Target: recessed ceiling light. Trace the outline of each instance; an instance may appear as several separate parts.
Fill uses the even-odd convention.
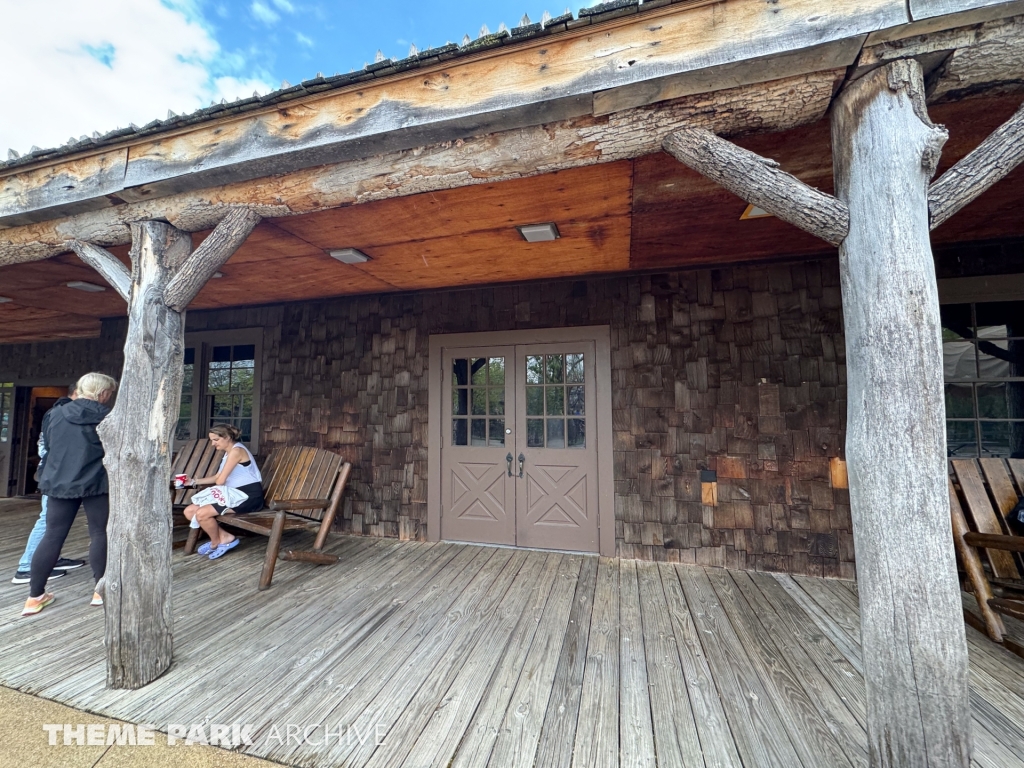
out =
[[[219,271],[216,271],[211,277],[217,279],[225,277],[223,273]]]
[[[744,211],[739,220],[753,219],[758,218],[773,217],[773,215],[765,210],[752,204],[749,204]]]
[[[560,234],[555,223],[551,222],[542,223],[519,226],[517,228],[524,240],[528,242],[537,242],[552,241],[560,238]]]
[[[87,292],[103,292],[107,289],[102,286],[87,282],[81,281],[70,281],[66,283],[67,287]]]
[[[0,304],[8,303],[12,302],[12,298],[4,297],[0,296]]]
[[[355,264],[370,262],[370,257],[357,249],[353,248],[346,248],[327,251],[329,256],[341,262],[347,264]]]

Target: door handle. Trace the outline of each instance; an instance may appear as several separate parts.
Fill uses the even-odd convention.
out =
[[[513,477],[512,464],[513,460],[513,456],[510,451],[506,457],[507,465],[507,469],[508,477]]]
[[[524,474],[524,469],[525,457],[523,453],[520,453],[518,457],[519,478],[523,478]]]

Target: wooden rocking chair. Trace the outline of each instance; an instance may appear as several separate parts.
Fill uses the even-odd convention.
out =
[[[1006,517],[1020,498],[1017,489],[1024,490],[1024,460],[1008,459],[1005,465],[1002,459],[951,460],[954,478],[959,485],[964,504],[951,477],[950,484],[950,509],[956,549],[977,601],[982,618],[980,623],[969,611],[965,611],[965,619],[993,640],[1024,657],[1024,638],[1011,639],[1007,634],[1002,615],[1024,621],[1024,583],[1014,553],[1024,553],[1024,537],[1012,535]],[[983,551],[990,566],[991,578],[985,570],[978,548]],[[971,526],[964,512],[965,506],[970,518]]]
[[[336,454],[325,450],[307,447],[287,447],[276,450],[270,457],[263,472],[265,511],[241,515],[225,514],[216,518],[219,524],[269,537],[266,554],[258,585],[259,590],[270,588],[277,559],[307,562],[324,565],[336,563],[338,558],[322,551],[339,507],[352,467]],[[315,541],[311,550],[290,550],[280,553],[283,531],[296,529],[316,531]],[[185,548],[185,554],[193,554],[198,543],[200,529],[191,529]]]

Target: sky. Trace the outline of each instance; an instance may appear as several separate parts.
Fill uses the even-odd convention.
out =
[[[232,100],[278,89],[284,80],[292,84],[323,74],[345,73],[374,61],[378,49],[388,58],[405,58],[414,44],[420,50],[479,36],[484,25],[493,33],[504,22],[509,28],[517,26],[525,13],[536,23],[546,10],[553,16],[597,3],[593,0],[495,0],[0,0],[0,159],[7,159],[7,147],[24,154],[33,146],[48,148],[66,143],[69,139],[166,118],[169,110],[181,115],[222,99]]]

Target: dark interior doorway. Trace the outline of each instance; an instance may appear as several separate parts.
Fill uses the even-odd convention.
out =
[[[40,460],[38,453],[38,441],[41,431],[43,416],[56,402],[59,398],[67,395],[67,387],[32,387],[29,396],[25,439],[21,446],[24,458],[21,464],[23,471],[21,479],[21,493],[25,495],[33,495],[38,493],[38,487],[35,476]]]

